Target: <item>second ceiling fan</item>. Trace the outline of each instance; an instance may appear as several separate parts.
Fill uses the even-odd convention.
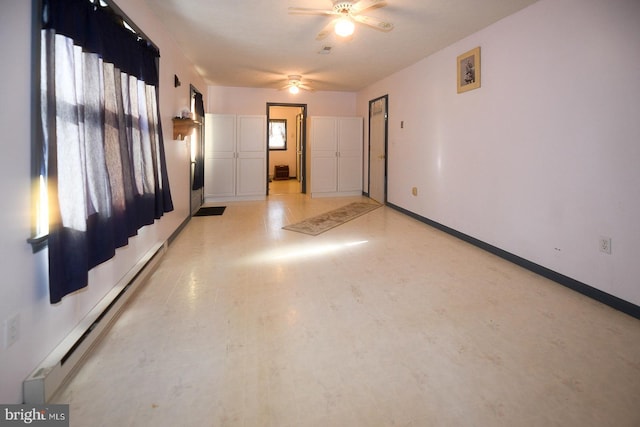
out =
[[[279,90],[283,90],[287,89],[290,93],[294,94],[298,93],[300,89],[313,92],[315,90],[307,84],[311,83],[308,81],[304,83],[302,81],[302,77],[299,75],[288,75],[288,83],[283,87]]]
[[[382,0],[371,0],[349,1],[333,0],[333,9],[319,9],[295,7],[289,7],[289,13],[294,14],[303,14],[324,15],[337,16],[316,36],[316,40],[321,40],[325,38],[334,30],[339,36],[346,37],[350,36],[354,32],[355,23],[363,24],[384,32],[390,31],[394,28],[393,24],[370,16],[361,15],[361,12],[376,7],[381,7],[386,6],[386,1]]]

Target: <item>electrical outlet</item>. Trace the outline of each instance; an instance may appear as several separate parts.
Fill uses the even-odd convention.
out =
[[[4,348],[7,349],[16,342],[19,338],[19,321],[20,319],[18,314],[17,314],[9,318],[4,320]]]
[[[601,252],[608,254],[611,254],[611,238],[609,237],[600,237],[599,246],[600,253]]]

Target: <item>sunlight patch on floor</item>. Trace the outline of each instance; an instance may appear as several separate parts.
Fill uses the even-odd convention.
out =
[[[294,262],[306,258],[319,257],[336,253],[350,248],[359,246],[368,243],[368,240],[363,240],[359,241],[355,241],[336,243],[326,243],[289,245],[282,247],[268,250],[243,259],[243,262],[248,264],[257,263],[264,263],[288,261]]]

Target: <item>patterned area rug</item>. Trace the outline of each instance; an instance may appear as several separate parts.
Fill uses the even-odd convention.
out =
[[[358,202],[354,202],[339,208],[305,220],[301,222],[285,226],[283,229],[307,234],[315,236],[347,222],[351,220],[367,213],[383,205],[377,203]]]

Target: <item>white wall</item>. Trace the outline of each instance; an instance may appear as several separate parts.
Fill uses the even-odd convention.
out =
[[[49,304],[46,250],[33,255],[26,241],[30,234],[30,184],[30,97],[31,1],[0,0],[0,38],[11,43],[0,43],[0,57],[11,59],[2,62],[0,84],[0,124],[3,130],[4,143],[0,145],[0,190],[3,196],[3,207],[0,211],[0,270],[4,276],[0,284],[0,323],[14,315],[20,315],[20,339],[6,350],[0,337],[0,403],[22,403],[22,382],[32,371],[78,323],[90,310],[156,242],[164,241],[189,216],[189,169],[188,142],[172,141],[172,116],[189,105],[189,82],[206,94],[204,83],[174,44],[171,38],[157,21],[143,0],[121,1],[123,11],[161,48],[160,105],[170,181],[175,209],[153,225],[143,228],[127,247],[119,249],[115,258],[96,268],[90,274],[90,283],[87,289],[66,297],[57,305]],[[173,88],[173,74],[178,75],[184,84],[179,88]]]
[[[358,95],[358,112],[365,117],[369,100],[389,93],[389,154],[388,200],[392,203],[630,302],[640,305],[640,138],[640,3],[636,0],[543,0],[361,91]],[[461,94],[456,93],[456,56],[477,46],[481,46],[482,88]],[[599,252],[599,236],[612,237],[612,255]],[[417,197],[410,195],[413,185],[420,189]]]
[[[287,91],[281,91],[274,89],[243,88],[233,87],[209,86],[207,112],[218,114],[255,114],[266,115],[266,106],[267,102],[278,103],[307,104],[307,116],[353,116],[356,111],[356,94],[352,92],[311,92],[301,91],[295,95],[291,94]]]

